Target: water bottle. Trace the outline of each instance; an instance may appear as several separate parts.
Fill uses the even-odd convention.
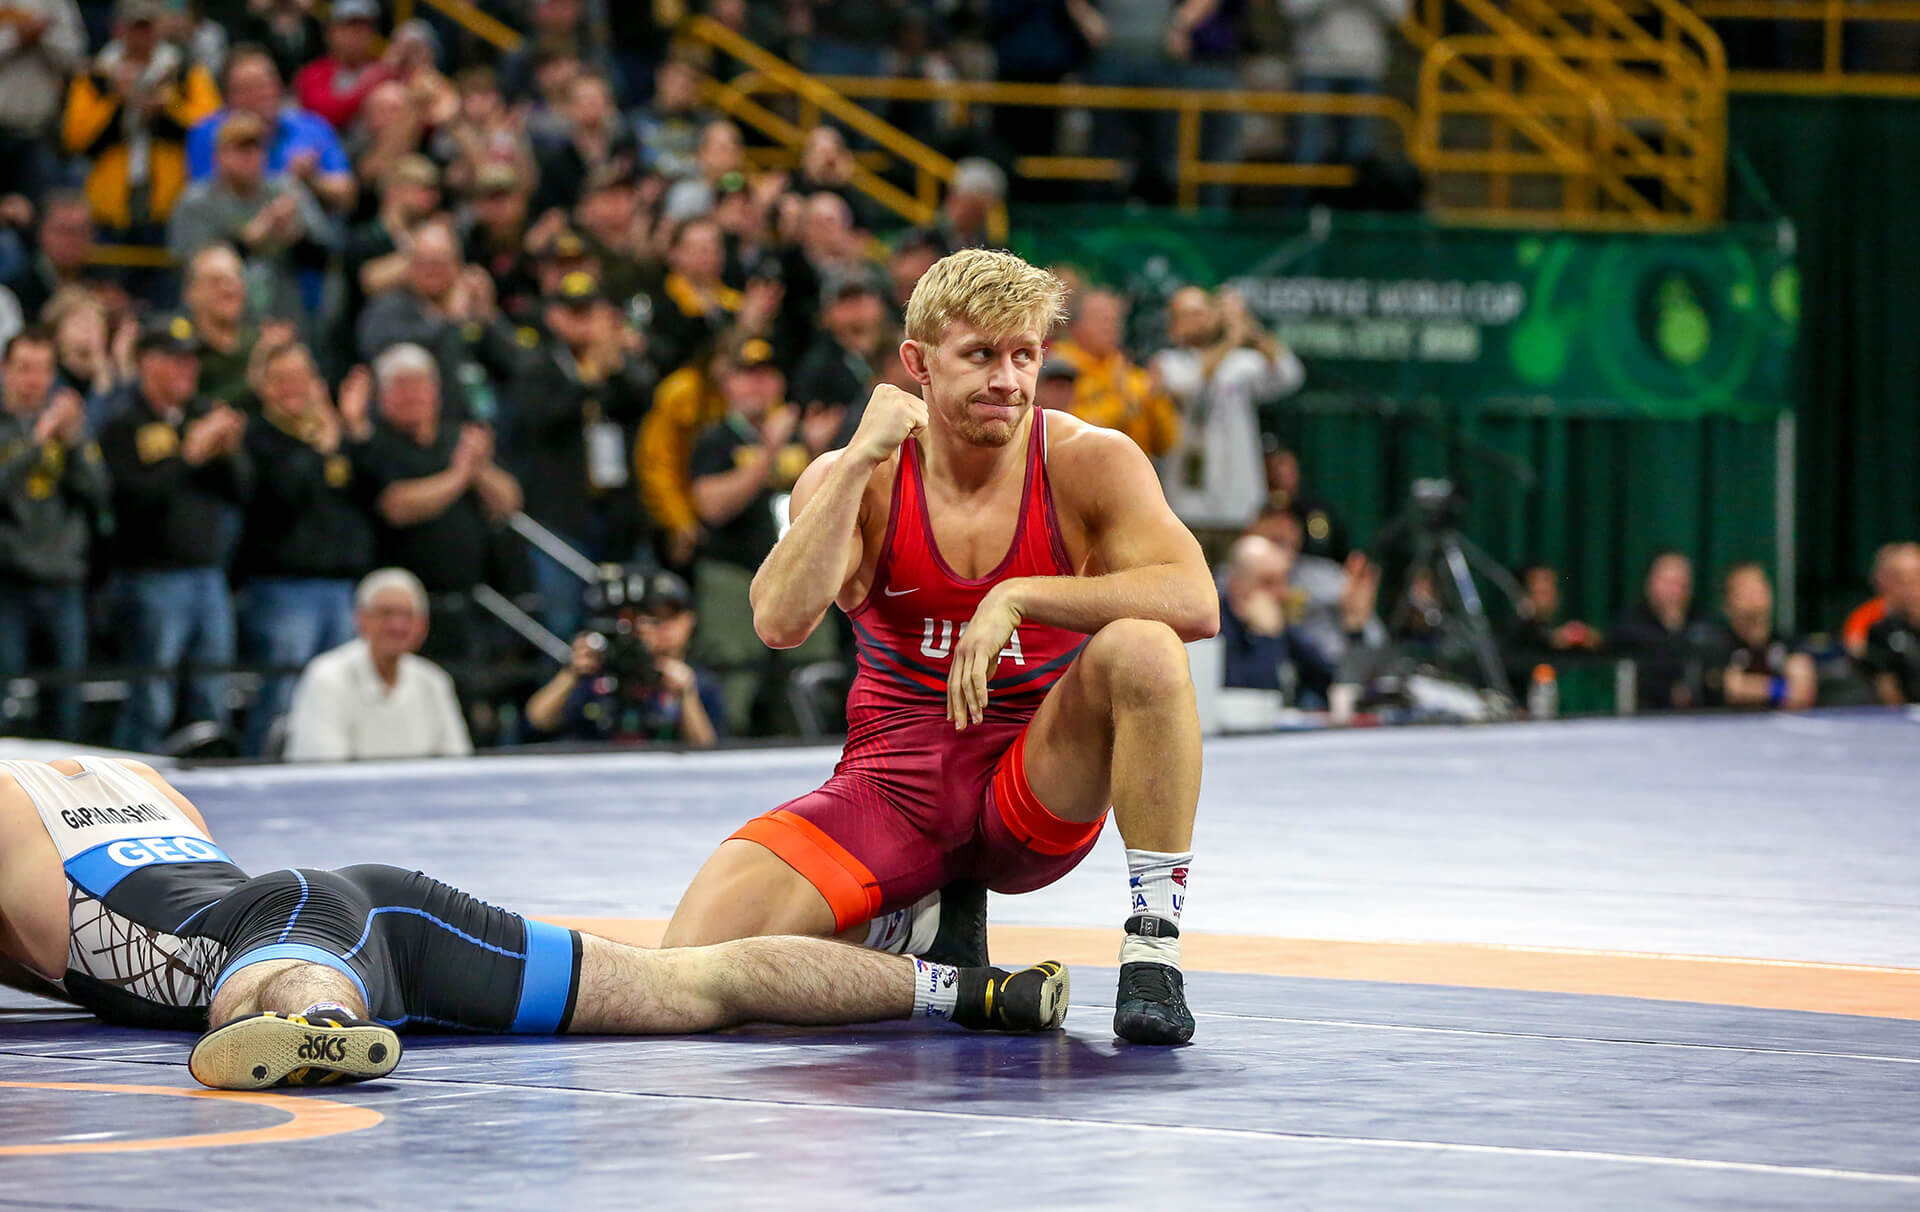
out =
[[[1558,689],[1555,671],[1552,666],[1543,663],[1536,666],[1533,671],[1527,697],[1528,716],[1535,721],[1556,718],[1558,706]]]

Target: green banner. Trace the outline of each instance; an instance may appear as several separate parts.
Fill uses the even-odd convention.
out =
[[[1730,227],[1694,235],[1595,234],[1438,227],[1422,218],[1360,215],[1200,216],[1087,208],[1026,208],[1016,214],[1012,244],[1031,260],[1074,266],[1090,280],[1126,287],[1138,302],[1133,337],[1151,343],[1160,320],[1158,304],[1181,285],[1235,285],[1266,324],[1300,354],[1310,373],[1300,404],[1357,405],[1427,402],[1505,412],[1686,419],[1717,415],[1760,421],[1792,408],[1792,354],[1798,325],[1798,279],[1790,238],[1776,227]]]

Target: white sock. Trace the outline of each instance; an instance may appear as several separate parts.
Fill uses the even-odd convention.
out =
[[[893,954],[920,954],[932,946],[939,925],[940,894],[936,891],[907,907],[875,918],[863,943],[866,948]]]
[[[313,1004],[305,1009],[300,1015],[310,1022],[317,1022],[330,1018],[343,1022],[359,1017],[339,1002],[326,1001]]]
[[[952,1020],[957,1003],[959,968],[929,963],[916,957],[910,957],[914,966],[915,979],[912,1012],[914,1018],[936,1018]]]
[[[1119,962],[1156,962],[1178,968],[1180,964],[1179,928],[1186,897],[1188,875],[1193,856],[1191,851],[1172,853],[1130,849],[1126,851],[1129,873],[1131,912]]]

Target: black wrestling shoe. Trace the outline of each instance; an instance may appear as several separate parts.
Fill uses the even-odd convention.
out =
[[[1114,1025],[1115,1035],[1134,1044],[1173,1045],[1189,1042],[1196,1025],[1184,997],[1184,980],[1182,971],[1169,965],[1152,962],[1123,963],[1120,973]]]
[[[339,1084],[383,1077],[393,1070],[402,1054],[400,1040],[390,1028],[348,1016],[308,1017],[264,1012],[237,1018],[203,1035],[192,1050],[189,1067],[193,1078],[215,1089],[252,1090],[279,1085],[300,1086]]]
[[[989,965],[987,930],[987,889],[983,883],[972,880],[957,880],[941,888],[938,924],[934,940],[922,958],[932,963],[961,968],[983,968]]]
[[[996,968],[963,969],[960,973],[953,1021],[969,1029],[1020,1032],[1039,1032],[1059,1029],[1066,1016],[1069,992],[1069,972],[1059,961],[1048,961],[1010,973]]]

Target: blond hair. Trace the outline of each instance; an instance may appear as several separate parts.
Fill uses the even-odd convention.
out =
[[[964,321],[997,339],[1031,329],[1045,336],[1062,316],[1067,292],[1064,283],[1050,271],[1032,265],[1010,252],[968,248],[943,257],[927,270],[915,287],[906,310],[907,337],[928,346],[937,345],[951,322]]]

